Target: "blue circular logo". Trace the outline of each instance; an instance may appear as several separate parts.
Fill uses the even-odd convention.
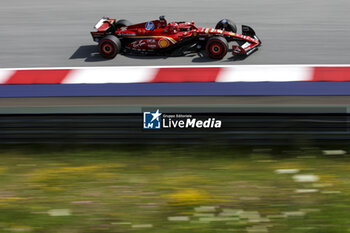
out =
[[[154,30],[155,26],[153,22],[147,22],[145,26],[145,29],[148,30]]]

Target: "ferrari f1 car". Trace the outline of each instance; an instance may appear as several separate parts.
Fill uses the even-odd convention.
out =
[[[167,23],[165,16],[160,16],[159,20],[155,20],[132,25],[128,20],[118,20],[105,17],[98,22],[94,28],[98,31],[91,32],[94,41],[98,43],[98,50],[101,56],[108,59],[112,59],[118,54],[149,54],[175,56],[185,55],[192,52],[199,52],[205,49],[208,56],[213,59],[223,59],[229,50],[228,42],[237,42],[232,47],[232,51],[233,55],[240,55],[247,56],[254,52],[262,43],[252,28],[242,24],[242,34],[237,34],[237,27],[232,21],[225,19],[218,22],[215,28],[196,27],[194,22],[175,22]]]

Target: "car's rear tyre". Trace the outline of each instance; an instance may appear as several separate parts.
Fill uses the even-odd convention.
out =
[[[115,28],[118,29],[122,27],[126,27],[131,25],[133,24],[129,21],[125,19],[121,19],[114,23]]]
[[[226,19],[222,19],[224,20],[220,20],[217,24],[215,28],[216,29],[218,29],[232,32],[236,33],[237,32],[237,28],[236,24],[231,21],[232,20]]]
[[[228,45],[227,41],[224,37],[216,36],[209,39],[206,45],[206,51],[207,53],[210,58],[219,60],[224,58],[228,51]]]
[[[121,43],[119,39],[115,36],[111,35],[108,35],[101,40],[98,45],[98,50],[101,56],[105,58],[110,59],[114,58],[120,51],[121,47]]]

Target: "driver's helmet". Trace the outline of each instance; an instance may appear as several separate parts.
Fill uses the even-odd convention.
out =
[[[173,22],[171,23],[169,23],[168,26],[168,32],[171,33],[177,33],[179,30],[179,25],[177,23]]]

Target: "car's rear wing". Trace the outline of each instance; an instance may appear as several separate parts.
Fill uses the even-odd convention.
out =
[[[115,32],[115,25],[114,27],[115,19],[111,19],[108,17],[104,17],[100,19],[94,27],[97,31],[92,31],[91,34],[95,42],[99,42],[102,38],[112,31],[114,30]]]
[[[96,30],[100,31],[104,31],[108,30],[111,26],[113,26],[114,21],[115,23],[115,19],[111,19],[107,17],[104,17],[100,19],[94,27]]]

